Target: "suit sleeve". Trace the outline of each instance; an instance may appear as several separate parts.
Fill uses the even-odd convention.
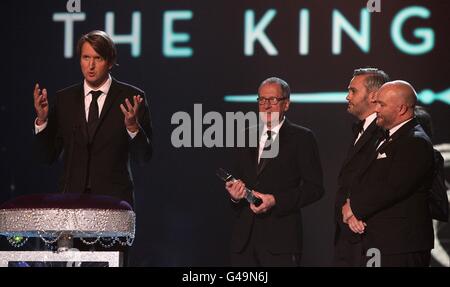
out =
[[[431,145],[424,139],[411,137],[398,147],[393,155],[392,162],[388,170],[385,171],[386,177],[380,178],[376,184],[369,186],[358,186],[358,192],[352,192],[350,205],[355,216],[360,219],[366,219],[380,211],[401,201],[416,191],[421,185],[431,169],[433,164],[433,153]]]
[[[299,145],[299,149],[296,153],[301,179],[298,186],[276,196],[276,204],[274,209],[274,213],[279,216],[286,215],[290,213],[299,211],[303,207],[312,203],[320,199],[324,193],[322,168],[317,143],[313,134],[310,131],[305,138],[305,144]]]
[[[35,134],[33,142],[33,151],[34,157],[38,162],[46,164],[51,164],[57,160],[60,155],[63,148],[63,141],[62,136],[60,133],[58,121],[58,96],[57,94],[56,99],[52,105],[50,105],[47,127],[39,133]],[[34,132],[34,126],[33,129]]]
[[[242,179],[244,176],[244,171],[242,170],[242,166],[240,160],[243,156],[244,149],[240,148],[235,148],[232,155],[231,154],[232,160],[232,164],[231,162],[232,169],[231,174],[237,179]],[[243,209],[243,208],[247,207],[247,209],[249,204],[248,204],[245,198],[241,199],[239,202],[235,202],[231,200],[230,196],[229,203],[229,204],[235,216],[238,217]]]
[[[140,127],[138,134],[134,138],[130,140],[130,149],[131,157],[136,163],[143,164],[147,162],[151,159],[153,153],[152,140],[153,135],[152,130],[152,125],[151,121],[149,105],[146,98],[145,93],[142,96],[144,100],[143,105],[139,110],[138,118]]]

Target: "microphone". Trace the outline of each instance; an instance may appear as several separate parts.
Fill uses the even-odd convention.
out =
[[[262,200],[258,197],[256,197],[252,191],[246,187],[245,188],[245,198],[249,203],[253,203],[257,208],[260,204],[261,206]],[[234,181],[236,181],[236,179],[230,174],[222,168],[218,168],[216,171],[216,175],[225,182]]]

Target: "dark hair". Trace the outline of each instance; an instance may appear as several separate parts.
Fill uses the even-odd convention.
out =
[[[77,53],[80,58],[81,56],[81,50],[84,43],[88,42],[98,54],[102,57],[109,63],[113,65],[117,65],[117,53],[116,48],[114,43],[110,37],[106,32],[98,30],[94,30],[82,36],[79,40],[77,44]]]
[[[272,77],[268,78],[261,83],[258,89],[258,94],[261,87],[266,84],[278,84],[280,87],[281,88],[283,97],[289,99],[290,97],[290,88],[286,81],[276,77]]]
[[[365,79],[364,84],[366,88],[369,92],[378,90],[382,85],[389,81],[389,76],[382,70],[376,68],[372,68],[368,67],[367,68],[363,68],[355,69],[353,75],[353,76],[368,75]]]
[[[433,137],[433,126],[431,116],[424,107],[420,106],[415,106],[414,110],[414,114],[419,124],[421,125],[423,129],[430,139]]]

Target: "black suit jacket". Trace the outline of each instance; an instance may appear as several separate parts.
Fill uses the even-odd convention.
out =
[[[352,188],[350,200],[352,210],[356,217],[366,222],[367,226],[365,232],[362,236],[363,249],[378,248],[382,254],[395,254],[429,250],[433,248],[433,228],[427,200],[428,191],[431,184],[433,163],[433,147],[428,137],[414,118],[400,128],[387,143],[382,145],[362,169],[359,181]]]
[[[36,134],[34,143],[35,153],[41,161],[49,164],[57,160],[63,150],[64,172],[59,185],[59,189],[64,192],[81,193],[85,191],[89,173],[91,193],[96,194],[110,195],[134,204],[133,185],[130,168],[130,158],[143,162],[149,161],[152,155],[152,130],[149,109],[144,92],[136,87],[112,79],[112,83],[100,115],[93,138],[90,143],[88,138],[84,101],[83,82],[56,92],[55,102],[50,108],[47,128]],[[132,104],[133,95],[141,95],[144,100],[140,107],[138,116],[140,129],[135,138],[131,139],[124,125],[124,116],[120,109],[120,105],[128,98]]]
[[[275,197],[276,205],[265,214],[255,215],[245,200],[241,200],[238,204],[231,203],[236,216],[231,243],[231,252],[241,252],[249,238],[256,217],[261,221],[264,235],[259,243],[273,253],[300,253],[302,237],[301,230],[302,222],[300,208],[320,199],[324,192],[322,181],[322,170],[316,141],[312,132],[306,128],[292,124],[286,118],[275,141],[279,141],[279,154],[274,158],[266,160],[261,170],[257,172],[258,158],[258,148],[244,148],[238,151],[237,163],[234,172],[236,178],[243,180],[248,188],[267,194],[271,194]]]
[[[338,189],[335,201],[335,222],[336,226],[335,239],[335,244],[340,240],[346,240],[355,243],[360,241],[360,236],[351,231],[347,224],[343,223],[342,218],[342,206],[345,204],[346,200],[350,195],[351,188],[357,179],[357,176],[360,170],[367,161],[370,156],[375,152],[376,147],[376,143],[379,137],[379,132],[380,128],[376,125],[376,120],[373,121],[366,129],[355,145],[354,144],[356,137],[353,138],[346,157],[340,171],[338,178]]]

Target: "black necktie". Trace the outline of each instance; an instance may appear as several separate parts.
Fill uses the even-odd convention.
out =
[[[95,130],[99,117],[99,108],[97,100],[102,93],[102,91],[98,90],[100,91],[90,91],[91,96],[92,94],[92,99],[89,108],[87,127],[89,139],[89,143],[92,143],[94,132],[95,134]],[[87,170],[88,170],[87,174],[86,183],[86,188],[85,192],[90,192],[91,188],[91,184],[89,168],[91,168],[88,166]]]
[[[102,93],[102,91],[93,91],[89,92],[92,94],[92,100],[90,106],[89,105],[88,123],[92,123],[98,120],[99,108],[97,100]]]
[[[259,162],[257,168],[257,170],[258,174],[261,170],[267,157],[266,153],[269,152],[270,152],[271,146],[273,142],[273,138],[272,135],[275,134],[275,133],[270,130],[267,130],[267,139],[264,144],[263,150],[259,159]]]
[[[102,91],[92,91],[90,92],[92,95],[92,99],[91,103],[89,107],[88,120],[88,127],[89,139],[92,140],[93,135],[95,128],[97,122],[99,117],[99,108],[97,100],[102,93]]]
[[[264,146],[263,150],[270,150],[271,146],[272,142],[273,144],[272,133],[274,133],[270,130],[267,130],[267,139]]]
[[[354,135],[357,137],[359,133],[361,133],[363,130],[364,125],[365,121],[366,120],[361,120],[363,121],[360,121],[353,123],[352,128]]]

